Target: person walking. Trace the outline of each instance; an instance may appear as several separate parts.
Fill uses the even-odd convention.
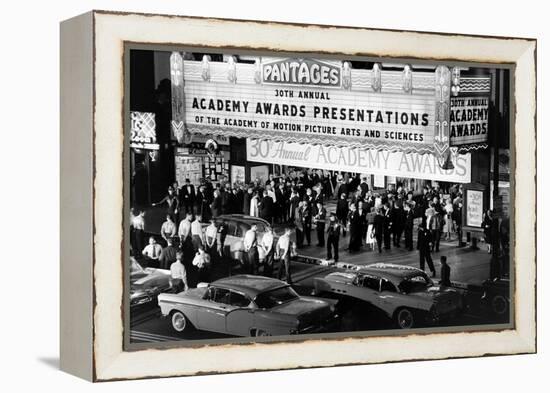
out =
[[[145,227],[145,223],[144,219],[145,215],[145,211],[140,209],[138,215],[132,215],[131,220],[131,229],[132,229],[134,244],[133,242],[134,252],[138,253],[144,248]]]
[[[374,218],[374,225],[373,223],[374,231],[374,237],[375,237],[379,253],[383,252],[382,251],[382,245],[384,236],[385,224],[385,220],[382,206],[376,210],[376,215]]]
[[[179,293],[183,291],[187,291],[189,287],[187,279],[187,272],[185,267],[182,261],[183,257],[183,253],[179,250],[176,254],[176,259],[170,266],[170,274],[171,278],[170,282],[173,289],[175,293]]]
[[[391,212],[392,229],[393,239],[393,245],[398,248],[400,247],[401,237],[403,233],[406,217],[401,203],[395,203]]]
[[[347,199],[346,193],[341,193],[340,198],[337,203],[336,210],[336,216],[342,226],[342,231],[343,231],[342,235],[344,236],[346,235],[346,231],[347,219],[349,212],[349,205]]]
[[[335,214],[331,214],[326,232],[327,236],[327,260],[331,260],[334,256],[334,261],[338,262],[339,257],[338,253],[339,247],[339,241],[341,229],[341,225],[337,222]]]
[[[430,244],[432,240],[430,231],[426,229],[424,222],[419,226],[418,233],[417,248],[419,252],[419,259],[420,269],[424,271],[426,261],[431,272],[433,277],[435,277],[436,273],[431,256],[431,246]]]
[[[294,214],[294,220],[296,235],[296,244],[299,249],[303,247],[304,235],[303,217],[302,216],[303,211],[302,207],[305,202],[301,201],[300,201],[297,206],[296,211]]]
[[[246,232],[243,240],[244,250],[247,254],[247,261],[248,265],[247,269],[249,273],[256,275],[258,272],[258,262],[259,257],[258,253],[257,230],[257,224],[252,224],[250,229]]]
[[[171,215],[174,217],[178,214],[179,208],[179,201],[177,196],[176,195],[172,186],[169,186],[168,189],[167,194],[163,199],[156,203],[152,203],[153,207],[166,203],[167,210],[166,213]]]
[[[413,251],[413,240],[414,216],[414,212],[411,206],[407,202],[404,207],[405,213],[404,231],[405,241],[405,246],[408,251]]]
[[[350,209],[347,221],[348,221],[350,237],[349,236],[348,252],[352,253],[359,251],[361,243],[361,235],[362,231],[361,224],[361,219],[359,215],[355,204],[350,204]]]
[[[321,202],[317,202],[317,213],[313,219],[316,226],[317,238],[318,239],[317,244],[318,247],[325,247],[325,240],[324,235],[325,237],[326,215],[327,213],[325,208]]]
[[[288,284],[292,284],[291,271],[291,244],[290,237],[291,229],[287,227],[283,235],[278,239],[276,247],[276,255],[279,260],[277,277],[280,281],[284,274],[285,280]]]

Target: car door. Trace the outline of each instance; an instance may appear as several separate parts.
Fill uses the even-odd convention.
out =
[[[240,336],[248,336],[252,327],[254,326],[255,309],[250,298],[244,294],[236,291],[230,291],[230,303],[231,309],[228,313],[226,319],[226,329],[229,334]]]
[[[386,312],[388,315],[392,315],[395,309],[399,306],[398,293],[396,286],[390,281],[382,278],[380,286],[380,290],[378,294],[379,302],[379,308]]]
[[[213,331],[222,333],[226,333],[226,314],[230,311],[229,302],[229,290],[210,286],[205,295],[206,305],[202,307],[197,307],[197,328],[202,330]]]

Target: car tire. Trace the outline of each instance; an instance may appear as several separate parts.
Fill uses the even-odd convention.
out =
[[[401,329],[410,329],[414,327],[416,323],[416,316],[413,310],[406,308],[400,308],[395,312],[394,319],[397,326]]]
[[[494,314],[498,316],[502,316],[508,313],[509,308],[509,304],[507,299],[504,296],[500,295],[495,295],[491,300],[491,309]]]
[[[184,313],[178,310],[175,310],[170,313],[170,320],[172,329],[178,333],[181,333],[192,329],[192,325]]]
[[[264,337],[269,336],[271,335],[267,332],[261,329],[254,329],[252,335],[255,337]]]

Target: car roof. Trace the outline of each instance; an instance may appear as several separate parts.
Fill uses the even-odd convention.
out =
[[[377,263],[375,264],[367,265],[358,269],[358,273],[364,273],[381,277],[390,280],[395,280],[399,281],[420,275],[426,276],[425,272],[420,269],[410,266],[385,263]]]
[[[234,290],[244,293],[253,299],[259,294],[268,291],[288,286],[288,283],[275,279],[261,276],[249,275],[236,275],[229,277],[223,278],[213,282],[211,285],[220,288]]]
[[[225,214],[217,217],[217,219],[236,221],[250,225],[253,223],[260,223],[267,226],[270,226],[269,222],[261,218],[242,214]]]
[[[410,278],[420,275],[427,277],[424,271],[417,268],[409,266],[385,263],[377,263],[358,267],[358,269],[332,273],[329,275],[333,277],[338,277],[339,280],[350,282],[357,276],[362,275],[366,275],[385,279],[397,283]]]

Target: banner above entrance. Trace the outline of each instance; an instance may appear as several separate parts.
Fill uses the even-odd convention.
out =
[[[255,139],[247,139],[247,161],[321,169],[342,171],[411,178],[461,183],[469,183],[471,179],[471,154],[458,154],[452,157],[454,168],[445,170],[439,166],[435,155],[414,153],[394,152],[379,150],[294,143]]]

